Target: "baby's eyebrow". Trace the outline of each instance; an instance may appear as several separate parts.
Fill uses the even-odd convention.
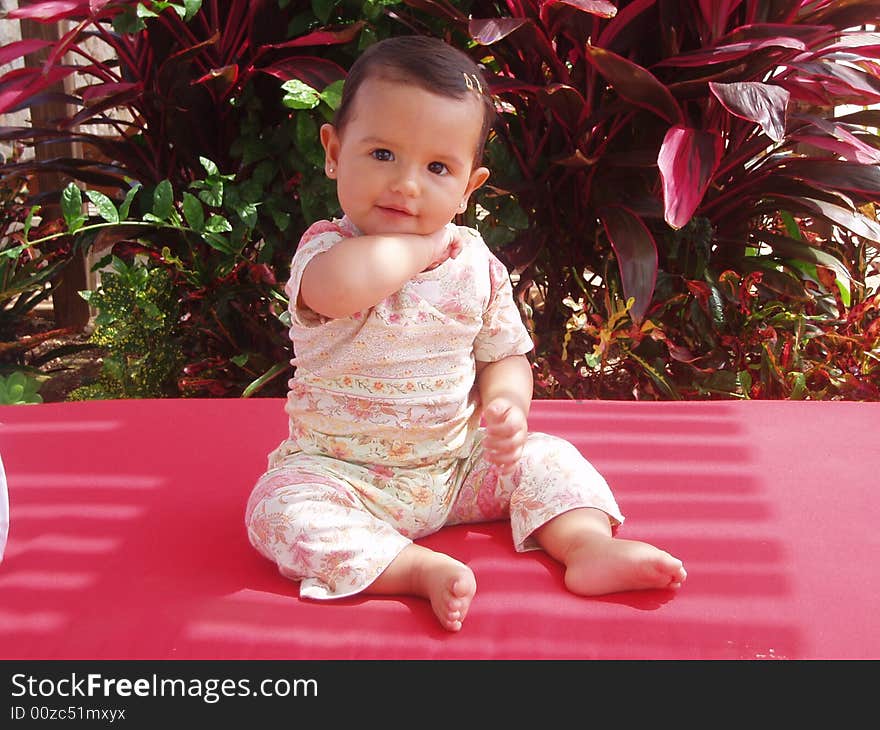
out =
[[[389,146],[392,144],[384,139],[372,136],[368,136],[361,139],[361,142],[365,144],[373,144],[380,145]]]

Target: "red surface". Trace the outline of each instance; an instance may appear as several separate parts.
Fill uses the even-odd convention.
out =
[[[0,565],[0,659],[614,658],[635,659],[880,658],[880,573],[878,569],[880,506],[876,477],[880,404],[848,403],[723,402],[699,403],[537,402],[531,427],[569,438],[609,479],[628,519],[619,535],[660,544],[684,560],[690,577],[678,594],[656,591],[586,599],[565,592],[560,567],[542,554],[514,554],[506,522],[449,528],[421,542],[467,561],[477,575],[478,591],[462,633],[450,635],[437,626],[427,602],[412,598],[352,598],[329,603],[301,601],[296,587],[249,547],[243,524],[244,503],[269,451],[286,431],[281,400],[254,399],[89,402],[0,408],[0,448],[9,484],[11,523],[5,559]]]

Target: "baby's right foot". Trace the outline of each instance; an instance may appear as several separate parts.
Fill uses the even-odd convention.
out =
[[[476,579],[468,566],[443,553],[436,552],[417,544],[409,544],[374,582],[363,590],[367,593],[389,595],[413,595],[428,599],[439,622],[445,629],[455,632],[460,630],[476,590]]]
[[[476,589],[476,582],[472,571],[468,566],[444,554],[435,553],[422,568],[420,579],[423,593],[430,601],[434,612],[444,629],[455,632],[460,631]]]

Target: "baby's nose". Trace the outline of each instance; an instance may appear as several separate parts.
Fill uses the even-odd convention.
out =
[[[395,179],[392,186],[394,191],[413,198],[419,194],[419,186],[417,177],[414,171],[407,169],[403,169]]]

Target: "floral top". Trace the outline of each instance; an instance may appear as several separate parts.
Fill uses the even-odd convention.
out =
[[[475,361],[490,362],[529,352],[534,347],[513,299],[508,270],[489,250],[477,231],[462,227],[463,245],[460,255],[412,278],[401,289],[370,308],[342,318],[328,319],[298,304],[300,282],[307,262],[345,237],[360,235],[352,223],[345,219],[316,222],[305,232],[292,262],[291,274],[285,290],[289,296],[295,373],[290,382],[286,410],[290,418],[290,438],[299,450],[360,463],[378,463],[402,467],[417,467],[464,456],[479,421],[475,387]]]

